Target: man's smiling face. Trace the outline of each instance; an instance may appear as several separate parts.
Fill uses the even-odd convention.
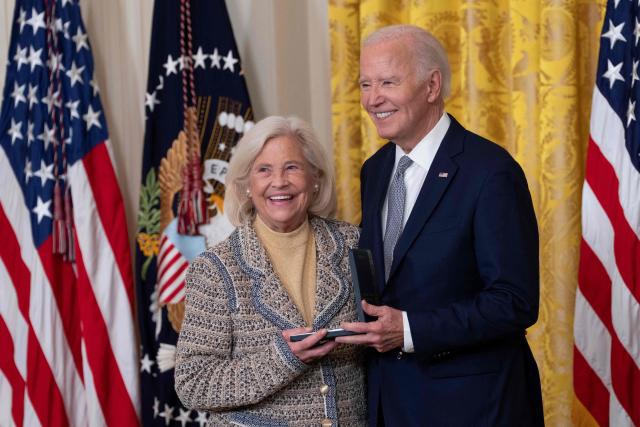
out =
[[[431,107],[428,101],[429,88],[426,79],[418,74],[418,66],[412,55],[411,41],[406,37],[375,43],[362,49],[360,64],[360,77],[361,103],[370,116],[377,129],[379,136],[392,141],[408,152],[426,135],[429,129],[429,115]]]

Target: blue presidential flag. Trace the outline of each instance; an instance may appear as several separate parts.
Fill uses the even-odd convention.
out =
[[[146,124],[137,241],[136,271],[141,350],[140,376],[142,396],[142,421],[146,426],[203,425],[207,419],[206,413],[186,410],[180,403],[174,390],[175,347],[184,312],[184,276],[189,262],[205,248],[225,238],[234,229],[223,214],[224,180],[228,163],[238,139],[253,125],[253,115],[239,56],[224,0],[193,0],[189,1],[155,0],[147,91],[145,95]]]

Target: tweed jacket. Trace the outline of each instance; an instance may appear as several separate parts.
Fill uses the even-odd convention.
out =
[[[281,334],[282,330],[304,326],[303,317],[280,282],[251,223],[247,222],[234,231],[229,238],[198,256],[189,267],[186,279],[186,303],[185,316],[178,341],[175,374],[176,391],[183,404],[190,408],[210,412],[209,425],[278,426],[358,426],[366,424],[366,410],[362,350],[355,346],[339,346],[321,360],[306,365],[293,354]],[[314,329],[338,327],[340,321],[351,321],[357,318],[348,263],[348,249],[357,245],[358,228],[346,223],[311,216],[310,225],[315,238],[317,259]]]

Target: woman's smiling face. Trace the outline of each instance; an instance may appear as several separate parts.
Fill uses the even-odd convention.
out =
[[[267,141],[253,163],[249,177],[249,193],[257,213],[268,227],[277,232],[290,232],[299,227],[304,221],[314,193],[314,177],[312,173],[312,167],[304,156],[300,143],[293,136],[287,135],[273,138]]]

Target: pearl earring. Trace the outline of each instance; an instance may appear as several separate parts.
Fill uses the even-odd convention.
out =
[[[316,192],[316,194],[319,190],[319,185],[316,183],[314,186],[314,192]]]
[[[246,189],[246,194],[247,198],[251,198],[251,194],[249,189]]]

